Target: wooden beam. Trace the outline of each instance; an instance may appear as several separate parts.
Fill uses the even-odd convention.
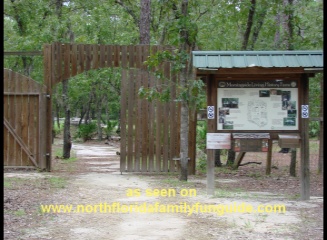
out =
[[[266,169],[266,175],[270,175],[271,171],[272,159],[272,139],[268,139],[268,150],[267,154]]]
[[[301,188],[301,200],[309,200],[310,198],[310,179],[309,160],[310,156],[309,155],[309,118],[302,118],[300,119],[301,131],[301,167],[300,172],[301,172],[300,176]],[[308,78],[306,74],[303,74],[301,80],[302,88],[302,98],[301,105],[309,105],[309,83]]]
[[[207,149],[207,194],[210,195],[214,195],[215,189],[215,164],[214,160],[215,153],[215,149]],[[215,106],[215,109],[216,107],[217,95],[217,90],[213,80],[214,76],[210,75],[208,80],[207,83],[207,106]],[[207,132],[210,133],[214,133],[217,129],[216,125],[217,121],[216,116],[217,109],[216,109],[215,110],[215,114],[213,119],[208,119],[207,122]]]
[[[20,56],[24,55],[25,57],[25,55],[30,56],[37,55],[42,56],[43,54],[43,52],[41,51],[30,51],[26,52],[22,51],[9,51],[7,52],[3,52],[5,56],[12,55]]]

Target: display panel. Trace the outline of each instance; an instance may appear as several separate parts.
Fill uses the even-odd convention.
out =
[[[218,108],[217,115],[217,125],[218,130],[298,130],[298,85],[296,80],[285,80],[277,79],[275,80],[223,80],[218,82],[218,93],[217,104]]]

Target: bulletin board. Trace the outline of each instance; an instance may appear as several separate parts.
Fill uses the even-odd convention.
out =
[[[218,82],[217,97],[217,130],[298,130],[299,126],[298,115],[299,117],[298,102],[298,82],[294,80],[275,79],[273,80],[221,80]]]

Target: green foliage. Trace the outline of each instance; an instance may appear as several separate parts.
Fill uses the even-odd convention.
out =
[[[56,122],[54,125],[53,123],[53,130],[56,136],[57,135],[59,134],[63,131],[64,123],[60,123],[60,124],[59,128]]]
[[[198,121],[196,131],[196,143],[198,148],[202,150],[206,148],[206,142],[207,126],[207,122],[205,121]]]
[[[320,131],[320,125],[319,121],[310,121],[309,124],[309,136],[310,138],[319,137]]]
[[[91,139],[94,134],[95,134],[97,130],[97,126],[96,123],[92,122],[91,122],[87,124],[82,124],[78,126],[76,133],[75,138],[79,138],[83,139],[84,142]]]
[[[115,121],[111,120],[113,121],[108,121],[107,124],[106,128],[104,130],[105,135],[106,133],[107,138],[111,138],[110,137],[113,133],[118,124],[118,121]]]
[[[207,162],[206,158],[202,157],[198,159],[197,159],[196,163],[196,167],[197,171],[201,173],[205,173],[206,172]]]

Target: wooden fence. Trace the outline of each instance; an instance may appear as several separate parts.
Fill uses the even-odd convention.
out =
[[[178,105],[172,102],[164,104],[159,102],[149,103],[138,98],[136,93],[139,87],[145,84],[156,84],[160,85],[158,81],[146,71],[148,67],[143,64],[150,55],[162,50],[173,50],[171,46],[125,45],[64,44],[60,43],[54,43],[44,45],[44,63],[45,83],[47,87],[47,94],[51,95],[52,90],[52,86],[64,80],[89,70],[102,68],[119,67],[124,69],[122,81],[122,107],[121,118],[122,122],[121,155],[121,171],[142,171],[173,172],[178,170],[178,162],[171,159],[179,156],[179,114]],[[189,157],[191,158],[189,166],[189,174],[195,174],[195,131],[196,121],[190,121],[190,130],[191,138],[189,148]],[[170,78],[170,65],[165,63],[162,67],[166,78]],[[51,122],[51,98],[47,104],[47,116],[48,122]],[[48,147],[47,152],[51,154],[51,144],[49,138],[47,144]],[[171,87],[172,94],[176,94],[176,87],[173,83]],[[51,124],[47,129],[48,135],[51,135]],[[176,82],[177,78],[170,80]]]
[[[179,168],[179,162],[173,159],[179,157],[180,143],[179,139],[180,131],[179,125],[180,121],[180,105],[173,101],[165,103],[156,100],[152,102],[142,99],[138,95],[138,91],[141,86],[148,87],[155,87],[160,88],[162,80],[158,80],[148,72],[137,69],[132,70],[123,70],[122,74],[121,89],[121,161],[120,168],[122,172],[176,172]],[[169,86],[172,96],[176,96],[176,78],[173,78]]]
[[[4,116],[4,167],[26,167],[30,166],[42,169],[46,168],[45,152],[45,141],[46,137],[45,124],[46,117],[45,119],[46,87],[27,77],[4,68],[4,108],[3,112]]]
[[[89,70],[104,68],[119,67],[123,69],[121,111],[122,130],[121,147],[121,171],[146,172],[176,172],[179,168],[178,160],[172,160],[179,157],[180,135],[180,117],[179,105],[174,102],[167,103],[151,102],[138,98],[137,92],[140,86],[155,86],[159,87],[162,83],[148,72],[144,63],[151,54],[164,50],[174,50],[169,46],[132,45],[128,46],[112,45],[77,44],[53,43],[44,45],[43,53],[44,61],[44,87],[31,79],[6,69],[4,71],[4,166],[33,166],[50,171],[51,167],[52,123],[52,87],[58,83]],[[196,118],[190,114],[189,141],[189,174],[195,174],[195,136]],[[166,63],[162,66],[166,79],[170,79],[170,90],[173,98],[177,95],[176,84],[179,78],[170,75],[170,65]]]

